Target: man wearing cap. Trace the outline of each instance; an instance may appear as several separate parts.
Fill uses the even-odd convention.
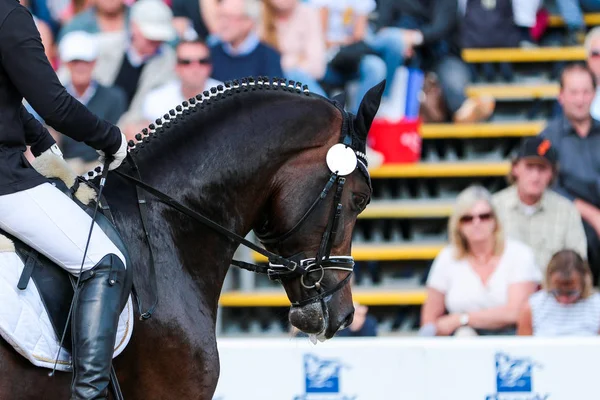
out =
[[[539,137],[525,139],[512,164],[509,181],[512,185],[493,196],[494,205],[497,209],[508,236],[528,244],[534,251],[537,263],[543,272],[552,256],[559,250],[570,249],[577,251],[583,258],[587,258],[587,250],[586,239],[581,216],[574,205],[570,201],[548,188],[557,174],[557,153],[550,140]]]
[[[117,86],[124,90],[127,100],[128,110],[118,122],[123,129],[130,140],[143,126],[139,125],[144,99],[149,92],[175,77],[176,54],[168,43],[176,38],[176,32],[172,24],[172,13],[169,7],[161,0],[139,0],[130,8],[129,40],[116,42],[110,48],[102,46],[96,64],[94,75],[98,82],[106,86]]]
[[[98,53],[98,47],[97,38],[93,35],[83,31],[73,31],[65,35],[59,46],[59,53],[60,59],[69,72],[70,79],[63,83],[70,94],[95,114],[115,125],[127,109],[126,96],[123,90],[118,87],[109,87],[98,84],[92,77]],[[94,168],[97,163],[98,156],[95,150],[83,143],[75,141],[67,136],[60,137],[60,142],[64,157],[77,174],[81,174]]]
[[[595,75],[585,63],[570,63],[563,70],[560,77],[560,90],[558,98],[564,113],[549,123],[539,135],[550,140],[557,152],[558,162],[560,166],[556,179],[554,190],[573,202],[583,218],[587,241],[588,251],[588,260],[596,282],[600,273],[600,121],[593,119],[590,112],[596,89]]]

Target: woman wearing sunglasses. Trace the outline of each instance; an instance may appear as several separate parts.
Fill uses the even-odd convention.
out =
[[[592,336],[600,334],[600,296],[593,288],[591,271],[587,263],[575,252],[571,250],[561,250],[554,255],[548,265],[544,282],[544,289],[532,295],[521,313],[518,323],[518,335],[547,336]]]
[[[535,262],[533,251],[525,244],[505,237],[497,214],[492,205],[490,192],[480,186],[471,186],[459,194],[455,205],[455,209],[449,220],[449,232],[450,244],[443,249],[433,262],[427,281],[427,299],[422,309],[421,317],[422,333],[444,336],[464,333],[473,335],[502,334],[514,334],[519,313],[529,297],[536,291],[542,276]]]

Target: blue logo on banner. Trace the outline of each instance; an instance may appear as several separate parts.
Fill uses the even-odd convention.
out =
[[[502,400],[515,398],[510,394],[522,394],[517,398],[520,400],[544,400],[549,398],[549,394],[534,393],[532,382],[533,371],[535,367],[542,367],[539,363],[533,361],[529,358],[520,358],[512,357],[504,352],[500,352],[495,354],[496,384],[496,389],[497,393],[486,397],[486,400]]]
[[[349,396],[342,394],[341,390],[340,379],[342,368],[344,367],[340,361],[335,359],[323,359],[311,354],[305,354],[303,358],[304,368],[305,394],[295,397],[295,400],[354,400],[357,396]]]
[[[305,377],[306,385],[306,393],[340,393],[340,374],[341,364],[335,360],[321,360],[315,356],[308,354],[304,356]]]
[[[513,358],[503,353],[499,353],[495,355],[496,361],[496,371],[497,393],[515,392],[532,392],[532,369],[535,364],[530,360],[525,358],[521,359]]]

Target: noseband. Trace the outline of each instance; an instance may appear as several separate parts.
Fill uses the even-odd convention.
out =
[[[321,240],[316,257],[306,257],[304,252],[286,258],[258,246],[179,202],[170,196],[143,182],[137,164],[129,152],[127,158],[138,178],[135,178],[117,170],[113,171],[137,187],[138,202],[143,228],[150,250],[150,272],[155,286],[155,273],[150,236],[147,231],[146,201],[141,189],[155,196],[158,200],[200,223],[205,225],[225,236],[267,257],[269,261],[268,267],[261,266],[232,259],[231,264],[253,272],[267,274],[271,280],[282,281],[298,278],[305,289],[318,291],[316,295],[300,301],[290,303],[294,307],[300,307],[322,300],[338,291],[347,284],[353,272],[354,260],[352,256],[331,256],[330,253],[336,236],[343,207],[342,198],[346,178],[333,169],[329,178],[322,191],[298,222],[287,232],[276,237],[258,237],[264,245],[277,244],[292,236],[302,225],[335,185],[335,193],[327,226]],[[371,182],[367,167],[366,155],[353,147],[353,136],[352,119],[339,103],[331,102],[339,109],[343,116],[341,144],[350,149],[356,157],[356,167],[366,179],[371,189]],[[349,273],[332,288],[325,288],[322,283],[328,270],[344,271]],[[157,299],[148,311],[142,312],[140,298],[136,295],[142,319],[150,318],[157,304]],[[317,280],[308,279],[316,274]],[[104,204],[103,209],[108,210],[108,206]]]

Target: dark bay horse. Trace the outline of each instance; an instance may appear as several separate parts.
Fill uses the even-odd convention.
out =
[[[363,99],[357,115],[348,114],[335,103],[288,82],[260,79],[226,85],[182,104],[167,123],[155,128],[131,151],[141,174],[142,180],[243,237],[253,229],[260,238],[276,237],[294,228],[321,192],[331,174],[325,160],[329,149],[345,138],[351,138],[350,147],[363,158],[368,130],[379,106],[384,82],[370,90]],[[135,188],[121,176],[110,172],[104,193],[129,251],[139,296],[147,303],[156,296],[159,304],[152,318],[142,322],[137,319],[129,346],[113,361],[125,399],[183,399],[210,400],[217,385],[219,366],[215,327],[220,290],[238,244],[148,195],[148,227],[155,256],[157,292],[153,294],[149,267],[149,252],[141,224]],[[71,373],[58,372],[53,378],[48,376],[49,370],[35,367],[0,339],[0,400],[63,400],[69,398]],[[327,270],[321,282],[323,287],[339,286],[334,293],[309,304],[290,308],[290,322],[302,331],[329,338],[352,321],[353,307],[350,285],[344,283],[351,271]],[[358,215],[368,203],[372,191],[366,168],[356,168],[346,179],[340,202],[339,226],[332,239],[331,255],[350,255],[352,231]],[[265,248],[284,257],[302,253],[314,258],[330,219],[334,196],[333,189],[289,237],[279,241],[265,241]],[[291,302],[299,302],[315,295],[315,288],[303,286],[299,277],[281,281]],[[117,171],[133,175],[131,162],[122,165]],[[248,391],[259,390],[264,381]]]

